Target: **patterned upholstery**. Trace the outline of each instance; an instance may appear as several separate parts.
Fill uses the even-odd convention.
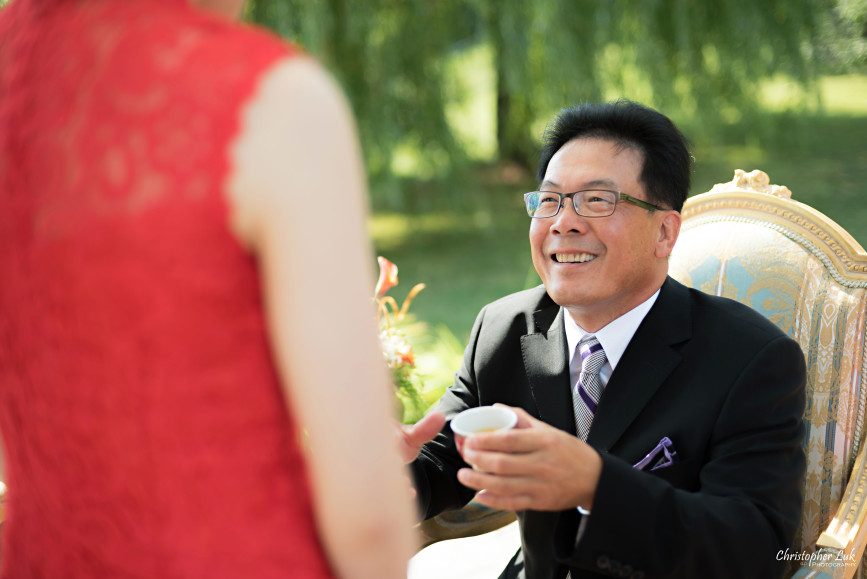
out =
[[[863,540],[867,471],[859,454],[864,446],[864,415],[867,392],[867,254],[841,227],[820,213],[789,198],[789,189],[769,185],[765,173],[737,171],[732,182],[715,186],[709,193],[690,198],[684,208],[682,231],[670,261],[670,274],[686,285],[739,301],[757,310],[799,342],[807,359],[806,451],[808,468],[804,483],[805,504],[796,546],[804,554],[826,547],[830,558],[850,561],[847,565],[813,564],[814,573],[835,577],[852,576],[865,545]],[[798,576],[816,576],[803,569]]]

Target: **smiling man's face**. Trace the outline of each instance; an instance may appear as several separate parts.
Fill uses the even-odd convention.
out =
[[[552,218],[532,219],[529,233],[533,263],[552,299],[567,310],[584,330],[594,332],[649,298],[663,283],[667,274],[667,259],[679,231],[680,215],[673,211],[649,211],[626,202],[618,202],[615,212],[609,217],[591,218],[577,216],[570,200],[565,200],[559,213]],[[580,138],[568,142],[552,157],[540,189],[564,193],[596,188],[618,191],[648,202],[644,188],[639,179],[643,164],[643,154],[635,148],[624,148],[611,141],[599,138]]]

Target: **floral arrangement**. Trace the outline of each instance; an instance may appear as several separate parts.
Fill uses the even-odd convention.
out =
[[[386,364],[393,374],[397,397],[401,405],[402,422],[413,423],[422,417],[428,405],[422,394],[424,382],[416,366],[415,355],[405,333],[397,327],[397,323],[404,321],[411,303],[416,296],[426,285],[422,283],[414,285],[400,307],[393,297],[385,295],[389,290],[398,284],[398,269],[395,264],[380,256],[378,260],[380,272],[375,291],[375,299],[377,306],[377,319],[380,329],[380,339]]]

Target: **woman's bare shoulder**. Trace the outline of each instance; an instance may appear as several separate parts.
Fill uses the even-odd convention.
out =
[[[301,193],[311,171],[327,162],[327,145],[332,142],[336,151],[355,139],[354,126],[347,102],[335,80],[312,58],[296,55],[279,60],[264,73],[255,91],[241,112],[240,130],[231,147],[232,168],[227,184],[231,228],[245,247],[255,247],[259,218]]]

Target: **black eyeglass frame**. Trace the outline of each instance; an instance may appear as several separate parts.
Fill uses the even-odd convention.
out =
[[[563,207],[563,202],[564,198],[572,198],[572,202],[573,208],[578,215],[587,218],[602,218],[610,216],[614,214],[618,202],[622,200],[649,211],[665,211],[666,209],[634,197],[622,192],[618,191],[602,189],[588,189],[565,194],[557,192],[540,190],[528,192],[524,194],[525,207],[529,216],[534,219],[544,219],[557,216]],[[610,214],[604,215],[585,215],[581,214],[578,208],[576,200],[576,195],[594,192],[603,192],[615,194],[614,203]],[[555,213],[549,216],[537,216],[530,214],[530,209],[528,201],[529,196],[538,193],[545,193],[557,195],[559,199],[558,207]]]

